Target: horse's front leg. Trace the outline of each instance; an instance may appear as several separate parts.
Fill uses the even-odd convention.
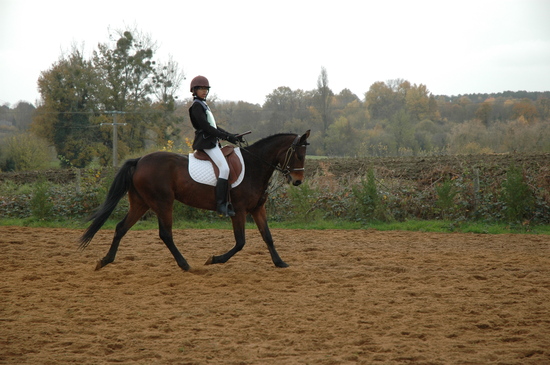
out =
[[[235,216],[231,217],[233,226],[234,236],[236,243],[234,247],[224,254],[217,256],[212,256],[206,261],[205,265],[225,263],[245,246],[245,232],[246,212],[238,211]]]
[[[251,214],[261,234],[264,241],[267,245],[269,251],[273,262],[276,267],[285,268],[290,266],[282,260],[279,255],[274,245],[273,239],[267,223],[267,215],[265,205],[263,205],[255,209]]]

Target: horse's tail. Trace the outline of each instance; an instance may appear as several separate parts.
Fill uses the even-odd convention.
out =
[[[140,158],[127,160],[117,173],[109,189],[106,199],[102,204],[86,221],[94,220],[85,232],[80,238],[79,242],[80,242],[79,248],[82,249],[86,248],[97,232],[103,225],[114,210],[119,202],[126,194],[132,184],[132,178],[135,171],[135,168]]]

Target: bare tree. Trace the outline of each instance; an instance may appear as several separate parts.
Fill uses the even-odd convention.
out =
[[[166,102],[177,99],[176,94],[184,80],[186,79],[184,72],[180,68],[178,64],[171,55],[166,63],[158,63],[155,75],[153,78],[154,88],[154,94],[159,101]]]
[[[330,122],[329,112],[329,108],[333,94],[331,90],[328,85],[328,76],[326,68],[322,66],[321,72],[318,78],[317,84],[316,97],[317,101],[318,109],[321,115],[323,124],[323,134],[326,136]]]

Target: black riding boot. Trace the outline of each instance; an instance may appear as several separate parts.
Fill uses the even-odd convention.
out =
[[[228,180],[226,179],[218,178],[217,183],[215,188],[216,200],[216,209],[218,213],[222,215],[231,217],[235,215],[232,205],[228,200]]]

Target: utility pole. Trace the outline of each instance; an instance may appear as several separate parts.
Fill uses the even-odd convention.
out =
[[[119,111],[107,111],[104,113],[108,114],[112,114],[113,116],[113,122],[111,123],[100,123],[101,126],[106,125],[112,125],[113,127],[112,150],[113,148],[113,167],[116,168],[118,164],[118,132],[117,128],[119,125],[124,126],[128,124],[126,123],[117,123],[117,115],[120,114],[125,114],[125,112]]]

